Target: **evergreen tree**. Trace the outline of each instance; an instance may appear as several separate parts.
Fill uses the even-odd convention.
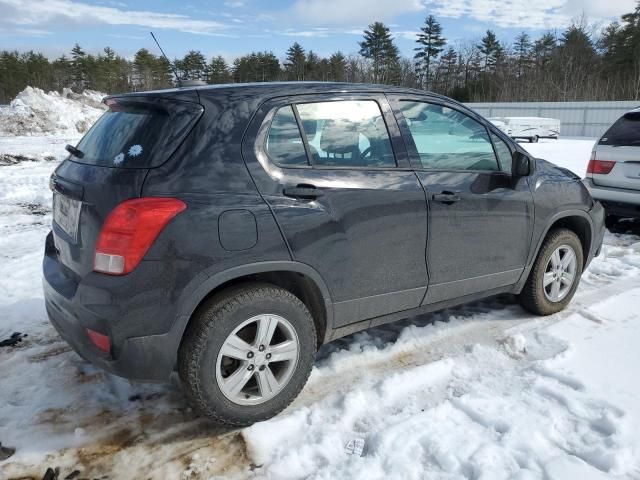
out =
[[[414,49],[416,53],[414,56],[416,69],[427,87],[430,80],[430,76],[431,64],[443,50],[446,44],[446,40],[442,36],[442,27],[431,14],[426,18],[416,41],[420,45]]]
[[[300,81],[305,80],[305,68],[307,59],[304,48],[299,43],[295,42],[286,52],[286,59],[284,65],[287,75],[288,80]]]
[[[397,71],[399,58],[398,49],[395,45],[391,36],[389,28],[380,22],[375,22],[368,27],[364,32],[364,40],[358,44],[361,46],[360,55],[372,62],[372,79],[374,83],[391,83],[395,80],[394,75]]]
[[[219,56],[213,58],[209,66],[208,83],[213,84],[222,84],[230,82],[232,78],[231,73],[229,67],[227,63],[223,57],[219,55]]]
[[[484,70],[494,70],[501,56],[504,52],[496,37],[495,33],[491,30],[487,30],[486,35],[481,39],[481,43],[477,47],[482,56],[484,63]]]
[[[206,59],[203,54],[199,51],[190,50],[183,58],[175,63],[180,74],[181,79],[198,80],[205,80],[206,78],[207,64]]]
[[[331,55],[329,59],[329,73],[328,80],[337,82],[341,82],[345,81],[346,77],[346,66],[347,64],[345,56],[339,51]]]
[[[531,67],[531,51],[533,46],[527,33],[523,32],[515,38],[514,48],[516,56],[517,72],[518,77],[522,76],[527,69]]]
[[[305,78],[308,80],[323,80],[322,75],[320,71],[321,69],[320,60],[317,54],[311,50],[307,54],[305,65]]]
[[[80,91],[81,91],[85,88],[87,80],[87,57],[85,52],[77,42],[71,50],[71,62],[73,86]]]

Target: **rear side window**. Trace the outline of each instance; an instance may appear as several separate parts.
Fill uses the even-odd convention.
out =
[[[607,131],[601,139],[599,144],[604,145],[627,146],[640,146],[640,112],[629,112],[616,121]]]
[[[72,160],[76,162],[99,166],[125,168],[147,168],[159,166],[168,159],[191,129],[202,112],[202,108],[199,104],[161,99],[145,99],[108,100],[109,110],[100,118],[80,141],[76,147],[84,154],[81,158],[73,155]]]
[[[485,170],[494,171],[499,169],[496,157],[486,128],[475,120],[461,112],[441,105],[423,102],[401,101],[401,110],[413,140],[423,168],[439,170]]]
[[[314,166],[327,167],[377,168],[395,167],[396,163],[389,136],[379,105],[372,100],[338,101],[300,104],[296,105],[308,143]]]
[[[280,166],[307,166],[308,162],[302,138],[291,106],[287,106],[278,109],[272,121],[267,138],[266,149],[268,155],[274,163]]]

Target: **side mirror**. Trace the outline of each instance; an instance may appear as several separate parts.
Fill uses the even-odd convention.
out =
[[[530,158],[526,155],[519,151],[515,151],[512,156],[512,174],[514,177],[518,177],[529,176],[531,169],[531,162]]]

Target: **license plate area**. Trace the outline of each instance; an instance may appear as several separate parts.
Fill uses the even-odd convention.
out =
[[[54,193],[53,198],[53,220],[75,243],[77,240],[77,236],[79,219],[82,203],[78,201],[65,196],[58,193]]]

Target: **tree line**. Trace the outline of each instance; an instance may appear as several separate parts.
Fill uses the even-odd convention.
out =
[[[182,58],[170,62],[142,47],[132,59],[125,59],[108,46],[98,55],[88,54],[77,43],[68,54],[52,60],[37,52],[0,51],[0,103],[7,103],[27,85],[49,90],[68,88],[78,91],[90,89],[111,93],[147,90],[175,86],[174,68],[181,79],[198,79],[210,84],[275,81],[336,81],[392,84],[428,90],[447,95],[461,101],[566,101],[589,100],[640,100],[640,0],[634,10],[600,30],[582,19],[575,21],[562,32],[548,32],[535,39],[523,31],[511,44],[500,41],[492,30],[487,30],[479,41],[448,42],[442,27],[433,15],[427,16],[416,38],[415,55],[411,58],[401,55],[389,27],[380,22],[373,23],[364,31],[358,53],[346,55],[339,51],[325,58],[295,42],[280,60],[272,51],[255,51],[237,58],[230,64],[221,55],[208,59],[199,51],[191,50]]]

